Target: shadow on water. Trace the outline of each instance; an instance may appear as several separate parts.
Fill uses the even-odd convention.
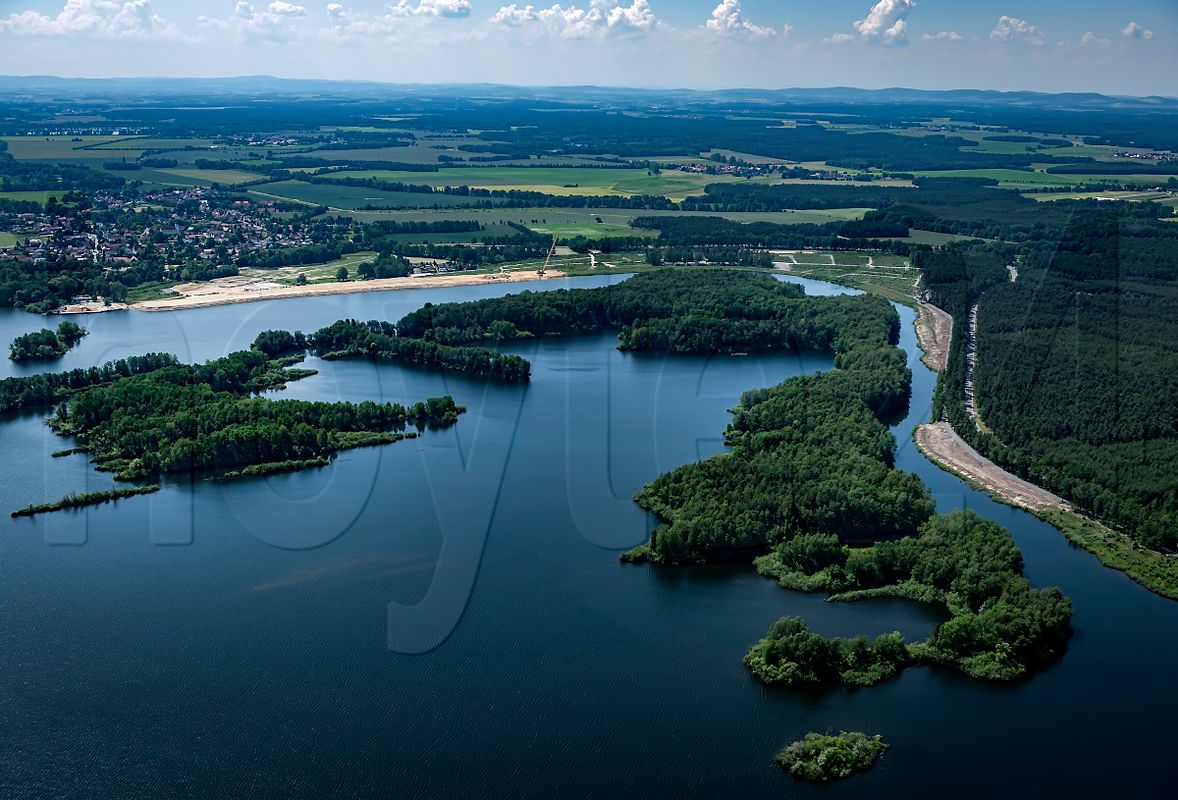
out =
[[[944,669],[914,669],[868,690],[769,691],[752,680],[740,659],[777,618],[797,613],[824,636],[900,632],[923,639],[942,616],[929,607],[893,599],[845,604],[783,590],[748,567],[657,569],[619,564],[616,553],[647,538],[651,519],[631,502],[640,487],[662,472],[722,451],[722,432],[742,392],[831,366],[828,358],[804,354],[756,354],[740,359],[619,354],[612,335],[514,344],[535,364],[530,386],[509,387],[367,362],[309,363],[322,373],[289,386],[286,398],[411,401],[449,392],[469,410],[456,427],[390,446],[346,453],[321,470],[249,481],[167,486],[155,495],[67,514],[0,522],[0,693],[5,699],[0,738],[0,793],[7,797],[164,796],[677,797],[993,797],[1016,785],[1027,796],[1168,795],[1169,731],[1178,712],[1170,667],[1178,653],[1178,606],[1151,595],[1067,544],[1058,532],[1027,514],[999,505],[930,464],[910,444],[911,427],[927,418],[934,379],[918,359],[910,309],[899,308],[914,384],[909,413],[895,424],[898,467],[920,474],[943,510],[967,506],[1013,531],[1034,585],[1058,585],[1074,600],[1076,635],[1064,660],[1022,684],[995,687]],[[315,329],[342,317],[396,319],[424,303],[494,296],[507,287],[483,286],[260,303],[163,314],[106,314],[86,321],[91,332],[62,369],[156,349],[201,361],[247,345],[263,329]],[[81,457],[50,458],[68,444],[32,414],[3,422],[0,435],[0,496],[14,507],[111,484]],[[880,732],[894,745],[878,768],[841,785],[817,788],[794,784],[771,766],[773,753],[808,730]],[[0,311],[0,340],[41,326],[41,319]],[[802,280],[812,294],[838,294],[842,288]],[[390,650],[396,632],[418,649]],[[567,281],[568,286],[605,285],[610,278]]]

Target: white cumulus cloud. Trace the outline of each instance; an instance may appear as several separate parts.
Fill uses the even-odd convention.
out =
[[[907,15],[916,4],[914,0],[880,0],[871,9],[866,18],[855,22],[854,26],[864,40],[888,44],[903,44],[907,42]]]
[[[415,4],[405,0],[401,0],[395,5],[388,5],[381,14],[369,15],[355,12],[338,2],[329,3],[325,8],[330,23],[320,31],[323,36],[339,41],[357,40],[372,37],[388,37],[422,31],[420,27],[434,21],[462,20],[470,17],[473,10],[469,0],[419,0]]]
[[[824,43],[833,44],[845,44],[854,40],[854,36],[849,34],[840,32],[841,33],[835,33],[823,40]]]
[[[1022,42],[1036,46],[1042,46],[1045,42],[1045,37],[1038,27],[1024,20],[1005,15],[999,18],[994,30],[989,34],[992,40],[1000,42]]]
[[[722,0],[714,9],[705,26],[707,30],[723,35],[746,36],[755,39],[768,39],[776,36],[776,30],[770,27],[765,27],[757,25],[744,18],[740,0]],[[788,36],[791,26],[786,25],[783,32]]]
[[[14,13],[0,20],[0,33],[30,36],[81,36],[113,39],[154,38],[179,38],[179,31],[153,11],[150,0],[66,0],[65,5],[56,15],[49,15],[30,10]]]
[[[633,0],[626,6],[615,0],[593,0],[588,8],[572,5],[566,8],[558,4],[540,8],[530,5],[521,7],[515,3],[501,7],[492,19],[492,23],[505,27],[518,29],[533,35],[544,35],[568,39],[598,37],[610,34],[647,32],[656,28],[659,23],[650,7],[648,0]]]
[[[1152,39],[1154,35],[1153,31],[1144,27],[1135,21],[1130,21],[1121,31],[1121,35],[1127,38],[1146,39],[1144,40]]]
[[[941,31],[934,34],[925,34],[921,36],[921,40],[925,42],[934,42],[938,41],[947,42],[959,42],[963,40],[963,37],[955,31]]]
[[[198,17],[198,23],[205,27],[234,33],[241,39],[272,41],[282,41],[298,37],[306,31],[299,26],[307,15],[307,9],[303,6],[290,3],[283,0],[275,0],[263,9],[259,10],[246,0],[238,0],[230,17],[224,18]]]
[[[416,6],[407,0],[401,0],[397,5],[389,7],[389,16],[408,17],[412,16],[439,17],[454,19],[468,18],[472,12],[471,3],[467,0],[418,0]]]

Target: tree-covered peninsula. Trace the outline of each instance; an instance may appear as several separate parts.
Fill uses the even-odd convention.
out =
[[[611,287],[514,295],[468,303],[427,306],[399,321],[396,332],[426,341],[462,342],[488,339],[495,330],[526,337],[617,330],[621,349],[692,353],[808,348],[833,353],[836,369],[745,393],[725,436],[730,452],[663,474],[635,498],[662,522],[646,544],[623,555],[623,560],[670,565],[754,560],[759,570],[792,590],[835,592],[838,599],[893,595],[939,605],[952,616],[925,643],[907,644],[898,634],[831,641],[809,631],[800,619],[784,618],[750,652],[745,662],[759,679],[774,684],[827,683],[865,686],[892,677],[914,662],[951,664],[978,678],[1005,680],[1025,675],[1062,654],[1070,635],[1071,603],[1055,589],[1036,590],[1022,576],[1022,557],[1006,531],[968,512],[936,517],[932,497],[917,476],[894,468],[896,443],[884,420],[906,410],[912,378],[898,341],[899,317],[889,303],[874,297],[813,297],[763,274],[693,268],[646,273]]]

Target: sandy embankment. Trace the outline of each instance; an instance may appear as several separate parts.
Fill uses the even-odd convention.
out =
[[[918,315],[915,326],[919,343],[925,354],[922,359],[930,369],[939,372],[945,368],[952,334],[953,319],[946,311],[927,303],[921,303],[918,309]]]
[[[557,271],[547,271],[542,277],[537,271],[520,271],[508,273],[458,274],[436,276],[420,276],[288,286],[260,280],[235,277],[199,283],[181,284],[173,287],[180,297],[138,302],[132,305],[132,309],[143,311],[166,311],[270,300],[342,294],[473,285],[499,284],[564,278],[567,274]]]
[[[1065,509],[1070,507],[1063,499],[1007,472],[980,454],[958,436],[947,421],[918,426],[914,434],[914,439],[918,449],[939,466],[957,474],[973,484],[1013,505],[1034,511],[1040,511],[1055,508]]]
[[[914,440],[919,450],[933,462],[973,484],[1013,505],[1033,511],[1070,508],[1063,499],[1006,471],[979,453],[960,437],[947,421],[919,425],[914,433]],[[945,368],[952,333],[953,319],[946,311],[927,303],[919,305],[919,313],[915,325],[919,343],[925,354],[921,360],[937,373]]]

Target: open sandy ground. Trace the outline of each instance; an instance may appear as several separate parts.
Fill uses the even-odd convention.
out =
[[[979,453],[956,433],[947,421],[920,425],[914,432],[915,443],[923,454],[941,467],[962,477],[973,484],[1013,505],[1033,511],[1070,508],[1063,499],[1006,471]],[[947,312],[930,304],[924,303],[919,306],[919,312],[915,325],[919,343],[925,354],[922,360],[932,369],[939,372],[945,368],[952,331],[953,319]]]
[[[957,434],[946,421],[918,426],[914,434],[914,440],[921,452],[940,466],[963,477],[970,482],[1014,505],[1033,511],[1040,511],[1048,509],[1066,509],[1070,506],[1061,498],[1007,472],[977,452]]]
[[[181,284],[173,287],[180,297],[138,302],[132,305],[132,309],[143,311],[166,311],[259,301],[364,292],[521,282],[564,278],[567,274],[557,271],[547,271],[542,277],[537,271],[519,271],[507,273],[456,274],[437,276],[421,276],[312,284],[301,286],[291,286],[240,277],[219,279],[208,282]]]
[[[952,334],[953,319],[946,311],[927,303],[921,303],[918,309],[918,316],[915,325],[919,343],[925,354],[922,359],[930,369],[939,372],[945,368]]]

